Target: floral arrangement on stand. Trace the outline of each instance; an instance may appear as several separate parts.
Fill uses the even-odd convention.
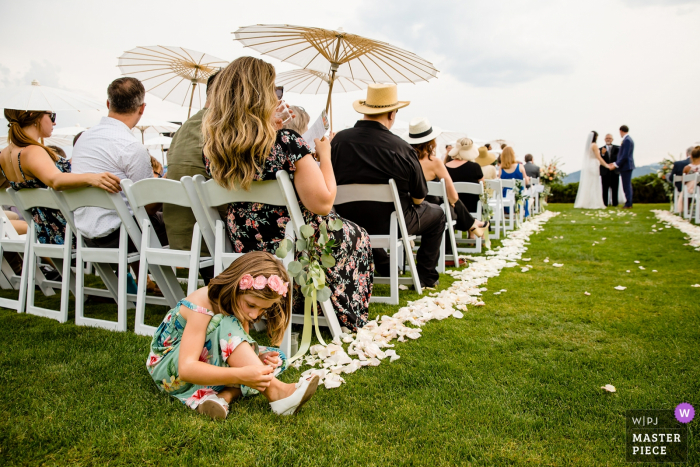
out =
[[[566,173],[559,168],[560,162],[559,158],[555,158],[548,162],[546,162],[543,157],[542,164],[540,170],[540,183],[544,185],[561,184],[566,176]]]
[[[483,192],[480,196],[481,205],[482,211],[482,221],[490,221],[493,215],[493,211],[488,201],[493,197],[493,189],[489,188],[484,188]],[[486,249],[491,250],[490,234],[488,231],[484,236],[483,243]]]
[[[660,164],[661,168],[657,170],[657,174],[658,178],[668,183],[663,183],[663,188],[671,203],[671,209],[673,209],[674,189],[674,184],[670,180],[670,176],[672,172],[673,166],[677,159],[669,153],[667,157],[662,160]]]
[[[294,246],[301,255],[299,259],[291,262],[288,267],[288,271],[300,287],[305,298],[304,313],[304,325],[301,342],[297,354],[289,359],[290,363],[302,357],[310,347],[311,337],[311,313],[313,309],[313,325],[317,338],[321,345],[326,346],[319,329],[317,303],[327,301],[331,296],[331,289],[325,285],[325,270],[334,266],[336,262],[332,255],[332,249],[336,241],[330,238],[328,232],[342,230],[343,222],[339,219],[334,219],[327,224],[324,220],[319,226],[317,232],[311,225],[304,225],[300,227],[301,238],[296,239],[296,245],[289,239],[284,239],[279,243],[275,253],[279,258],[285,258],[292,251]]]

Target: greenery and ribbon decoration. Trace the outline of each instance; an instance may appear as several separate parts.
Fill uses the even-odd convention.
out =
[[[480,195],[481,207],[482,211],[482,215],[481,219],[484,221],[490,221],[493,215],[493,211],[488,201],[492,198],[493,192],[493,188],[484,188],[483,192]],[[484,245],[487,249],[491,249],[490,234],[489,232],[486,232],[483,239]]]
[[[666,182],[662,184],[665,193],[670,201],[671,205],[671,209],[673,209],[674,191],[675,189],[674,184],[670,180],[674,164],[677,160],[669,153],[668,157],[663,159],[660,164],[661,168],[657,170],[657,176],[662,180]],[[649,185],[653,185],[653,181],[647,184]]]
[[[530,197],[525,191],[522,180],[514,179],[514,185],[515,185],[513,190],[514,194],[515,204],[514,212],[516,216],[516,221],[520,226],[520,217],[519,215],[525,203]]]
[[[321,336],[318,323],[318,316],[317,303],[329,300],[331,296],[331,290],[326,284],[326,275],[325,270],[335,266],[336,262],[332,255],[332,249],[335,245],[335,240],[330,238],[329,231],[337,231],[342,229],[344,223],[339,219],[333,219],[328,222],[324,221],[320,223],[317,232],[311,225],[302,225],[300,229],[301,238],[297,238],[296,243],[289,239],[284,239],[279,243],[275,253],[279,258],[284,258],[296,247],[296,251],[301,253],[299,259],[291,262],[288,266],[288,272],[299,286],[305,298],[304,313],[304,325],[301,342],[297,353],[287,361],[290,363],[302,357],[310,347],[311,339],[311,313],[313,309],[313,325],[317,339],[321,345],[327,345]]]
[[[544,185],[543,191],[539,193],[540,201],[540,211],[545,211],[547,206],[548,206],[547,198],[551,195],[551,190],[550,186],[546,185]]]

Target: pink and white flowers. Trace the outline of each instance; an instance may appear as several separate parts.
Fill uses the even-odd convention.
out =
[[[249,274],[244,274],[239,281],[239,289],[244,290],[254,288],[258,290],[262,290],[267,286],[280,295],[286,297],[288,290],[289,283],[284,281],[278,275],[272,275],[268,278],[262,275],[260,275],[254,278]]]

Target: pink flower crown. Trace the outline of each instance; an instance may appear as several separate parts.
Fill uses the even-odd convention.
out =
[[[286,297],[288,290],[289,282],[284,282],[278,275],[272,275],[268,278],[262,275],[259,275],[254,278],[249,274],[244,274],[239,281],[239,287],[241,290],[245,290],[253,288],[258,290],[262,290],[267,286],[272,290],[284,297]]]

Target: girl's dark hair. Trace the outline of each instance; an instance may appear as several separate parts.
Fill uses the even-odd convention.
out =
[[[242,322],[251,320],[238,309],[238,296],[244,294],[248,294],[266,300],[276,300],[277,302],[263,313],[259,318],[265,317],[267,321],[267,332],[273,346],[279,346],[291,318],[291,294],[293,286],[282,263],[271,254],[266,252],[258,251],[248,253],[238,258],[223,272],[211,280],[208,286],[208,296],[214,313],[235,317]],[[272,275],[276,275],[284,281],[289,283],[286,297],[279,295],[268,286],[260,290],[252,288],[243,291],[239,289],[239,281],[246,273],[254,277],[262,275],[268,278]]]
[[[592,142],[595,143],[597,142],[598,133],[596,131],[592,131],[593,135],[593,137]]]
[[[37,124],[42,117],[49,112],[41,111],[25,111],[10,109],[4,109],[4,117],[9,121],[8,141],[18,147],[23,148],[34,145],[42,147],[55,162],[59,159],[56,153],[49,147],[30,137],[24,130],[24,128]]]
[[[434,138],[433,140],[426,142],[418,144],[410,144],[416,150],[419,160],[423,160],[426,156],[429,160],[433,160],[431,158],[435,153],[436,147],[436,141]]]

